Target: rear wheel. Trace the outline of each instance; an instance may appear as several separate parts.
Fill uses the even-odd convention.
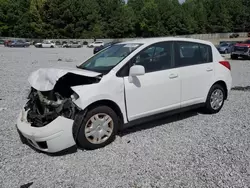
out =
[[[109,107],[107,106],[99,106],[95,108],[94,108],[87,112],[86,116],[83,121],[81,125],[76,126],[80,126],[78,134],[76,138],[77,142],[78,145],[82,148],[91,150],[100,148],[105,146],[109,144],[114,140],[118,130],[119,122],[117,114]]]
[[[210,114],[218,113],[220,111],[224,104],[225,96],[226,91],[225,90],[221,85],[217,84],[216,84],[212,86],[208,94],[205,106],[205,112],[209,113]]]

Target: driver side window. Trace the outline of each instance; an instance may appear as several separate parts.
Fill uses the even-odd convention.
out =
[[[133,58],[133,64],[131,65],[140,65],[144,66],[145,70],[146,73],[164,70],[171,68],[173,53],[172,52],[172,42],[162,42],[164,43],[159,43],[151,46],[143,50]]]

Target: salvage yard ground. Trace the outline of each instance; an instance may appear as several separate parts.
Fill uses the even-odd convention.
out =
[[[189,112],[146,124],[127,130],[121,135],[117,136],[115,142],[102,149],[91,151],[80,150],[76,153],[62,156],[52,157],[35,151],[21,143],[15,128],[16,118],[25,101],[30,87],[27,81],[29,74],[36,69],[43,67],[59,67],[68,66],[73,67],[92,55],[93,49],[82,48],[76,49],[69,49],[57,48],[53,49],[21,48],[8,48],[0,47],[0,178],[0,188],[17,188],[22,185],[30,183],[31,187],[46,188],[57,187],[96,188],[129,187],[249,187],[250,181],[250,61],[245,60],[231,61],[233,80],[233,89],[221,112],[215,115],[206,115],[195,112]]]

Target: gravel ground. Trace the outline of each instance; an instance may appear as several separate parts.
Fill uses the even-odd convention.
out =
[[[189,112],[171,117],[167,119],[142,125],[125,131],[123,135],[117,136],[115,142],[104,148],[93,151],[85,151],[79,150],[75,153],[62,156],[52,157],[35,151],[20,142],[15,126],[15,121],[21,107],[24,103],[29,87],[27,80],[30,73],[40,67],[50,67],[75,66],[92,54],[92,49],[63,49],[59,48],[51,49],[37,49],[32,47],[24,49],[14,49],[0,47],[0,132],[0,145],[1,149],[0,156],[0,188],[16,188],[24,184],[33,183],[30,188],[70,187],[74,188],[119,187],[250,187],[250,111],[250,91],[233,90],[221,112],[215,115],[205,115],[194,112]],[[239,61],[231,61],[234,86],[250,86],[250,61]]]

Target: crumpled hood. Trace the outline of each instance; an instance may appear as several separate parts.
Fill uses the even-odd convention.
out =
[[[86,70],[74,69],[68,68],[64,69],[50,68],[41,68],[37,70],[33,72],[32,72],[28,79],[28,81],[33,88],[40,91],[49,91],[53,89],[59,79],[68,73],[73,73],[73,74],[85,76],[90,77],[95,77],[101,75],[101,73],[94,72]]]

